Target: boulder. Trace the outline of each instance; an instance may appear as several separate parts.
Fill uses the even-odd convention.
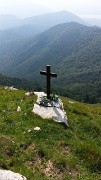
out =
[[[0,170],[0,180],[27,180],[26,177],[23,176],[18,173],[15,173],[9,170]]]

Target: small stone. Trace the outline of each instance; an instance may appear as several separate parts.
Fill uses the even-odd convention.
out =
[[[30,96],[34,95],[34,92],[29,92],[25,93],[26,96]]]
[[[74,104],[74,102],[73,101],[69,101],[70,104]]]
[[[41,130],[40,127],[36,127],[33,129],[37,131]]]
[[[8,89],[8,86],[5,86],[5,90]]]
[[[21,107],[19,105],[17,108],[17,112],[21,112]]]
[[[32,131],[29,129],[28,132],[29,133]]]
[[[7,88],[10,90],[16,91],[18,89],[16,88],[15,88],[12,86]]]

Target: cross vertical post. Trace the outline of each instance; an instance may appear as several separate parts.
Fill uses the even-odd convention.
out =
[[[51,68],[50,70],[50,65],[47,65],[46,67],[46,71],[40,71],[40,74],[45,75],[46,75],[47,79],[47,99],[51,99],[50,92],[51,94],[51,90],[50,79],[52,77],[57,77],[57,74],[53,73],[50,72]]]
[[[46,66],[47,78],[47,98],[50,99],[50,66],[48,65]]]

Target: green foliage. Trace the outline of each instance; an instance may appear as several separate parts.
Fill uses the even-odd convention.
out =
[[[58,102],[59,98],[56,94],[51,94],[50,97],[50,99],[47,99],[47,96],[42,96],[41,101],[40,99],[40,104],[46,106],[47,106],[49,102],[53,107],[53,102]]]
[[[39,85],[38,86],[36,82],[32,82],[25,79],[21,79],[13,77],[11,77],[0,74],[0,86],[13,86],[20,89],[24,89],[30,91],[34,91],[32,90],[36,91],[40,90],[40,86]]]
[[[80,103],[64,97],[61,98],[64,104],[64,107],[68,117],[69,128],[67,130],[61,125],[55,122],[50,119],[43,119],[37,115],[32,112],[33,106],[36,100],[36,96],[35,95],[27,97],[25,95],[25,91],[21,90],[14,91],[6,90],[2,87],[0,87],[0,168],[13,170],[14,172],[18,172],[22,174],[31,180],[37,179],[48,180],[57,179],[57,180],[61,179],[65,180],[70,179],[79,179],[77,180],[86,179],[96,180],[100,179],[101,173],[101,105],[91,105]],[[35,131],[34,127],[38,126],[42,129],[39,131]],[[19,105],[21,108],[21,112],[17,112],[17,108]]]

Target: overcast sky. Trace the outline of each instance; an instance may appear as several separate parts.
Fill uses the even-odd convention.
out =
[[[23,17],[22,18],[29,16],[36,15],[46,12],[48,12],[48,10],[52,11],[56,11],[65,10],[69,11],[77,15],[90,17],[101,18],[101,0],[0,0],[0,14],[13,14],[19,17]],[[34,4],[41,5],[39,8]],[[43,6],[44,8],[40,7]]]

